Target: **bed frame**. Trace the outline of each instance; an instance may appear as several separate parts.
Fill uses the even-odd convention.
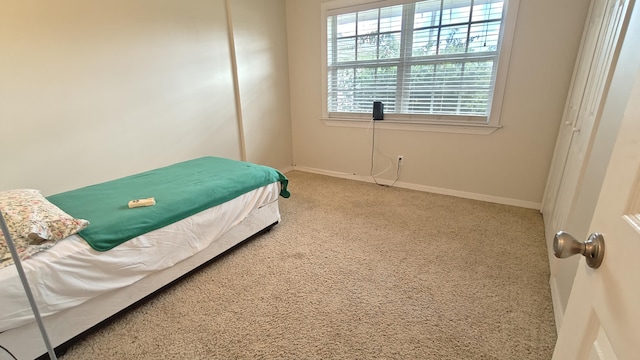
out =
[[[56,352],[63,350],[68,342],[156,292],[201,266],[226,251],[245,240],[265,231],[278,223],[280,219],[278,200],[254,210],[239,224],[232,228],[215,241],[207,248],[167,269],[152,274],[129,286],[103,294],[80,305],[43,318],[52,346],[56,348]],[[46,355],[47,351],[36,323],[34,322],[0,333],[0,360],[33,359]]]

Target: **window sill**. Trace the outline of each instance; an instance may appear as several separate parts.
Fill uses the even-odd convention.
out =
[[[394,120],[382,120],[376,122],[376,129],[385,129],[411,131],[440,132],[445,133],[475,134],[478,135],[490,135],[503,126],[467,124],[438,124],[419,122],[405,122]],[[358,128],[370,128],[372,120],[343,118],[339,119],[333,118],[322,118],[321,120],[328,126]]]

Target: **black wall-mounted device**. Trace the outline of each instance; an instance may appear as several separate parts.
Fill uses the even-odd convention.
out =
[[[373,120],[383,120],[384,118],[384,112],[383,110],[384,106],[382,102],[378,101],[374,101],[373,104]]]

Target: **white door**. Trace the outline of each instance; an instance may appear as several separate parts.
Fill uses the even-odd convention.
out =
[[[542,211],[544,215],[546,240],[550,251],[553,237],[558,230],[580,231],[576,236],[583,236],[591,216],[579,224],[571,223],[568,218],[577,205],[579,191],[587,166],[587,162],[596,134],[594,130],[598,125],[616,57],[616,52],[625,17],[630,0],[592,0],[572,80],[571,88],[567,99],[545,193]],[[572,283],[577,264],[575,260],[567,260],[559,264],[550,252],[550,279],[557,325],[560,326],[562,317]]]
[[[618,38],[620,17],[617,4],[626,0],[593,0],[591,5],[573,75],[571,87],[568,96],[551,167],[550,176],[545,193],[543,212],[551,240],[558,228],[563,226],[574,199],[576,189],[585,160],[597,114],[611,65],[611,60]]]
[[[550,234],[552,238],[558,228],[562,227],[574,202],[577,188],[584,170],[585,161],[593,138],[593,130],[597,123],[606,91],[613,61],[629,0],[593,0],[590,9],[573,75],[571,88],[567,99],[551,168],[550,177],[545,194],[543,210],[550,224],[549,228],[557,228]]]
[[[640,258],[640,174],[640,100],[640,73],[638,71],[620,128],[591,225],[590,231],[602,233],[606,243],[603,264],[595,270],[586,266],[585,257],[581,259],[553,357],[558,360],[587,359],[591,360],[640,359]]]

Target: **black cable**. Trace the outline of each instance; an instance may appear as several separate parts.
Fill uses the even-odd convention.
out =
[[[370,171],[370,175],[376,184],[382,186],[382,184],[378,183],[376,179],[373,174],[374,164],[374,159],[375,139],[375,124],[376,120],[372,119],[373,124],[372,125],[373,130],[372,133],[372,140],[371,155],[371,159],[370,164],[371,162]]]
[[[392,184],[388,185],[382,184],[377,182],[377,181],[373,174],[374,165],[374,161],[375,139],[375,125],[376,121],[372,119],[373,122],[372,127],[373,128],[372,135],[371,161],[370,174],[370,175],[374,181],[374,183],[380,186],[391,187],[395,185],[399,178],[400,168],[400,164],[399,160],[397,163],[396,172],[396,177]]]
[[[0,344],[0,349],[4,350],[7,354],[8,354],[15,360],[17,360],[17,358],[7,349],[1,345]]]
[[[400,162],[398,159],[396,170],[396,178],[393,182],[393,183],[387,186],[391,187],[394,186],[396,182],[397,182],[399,178],[400,168]]]

